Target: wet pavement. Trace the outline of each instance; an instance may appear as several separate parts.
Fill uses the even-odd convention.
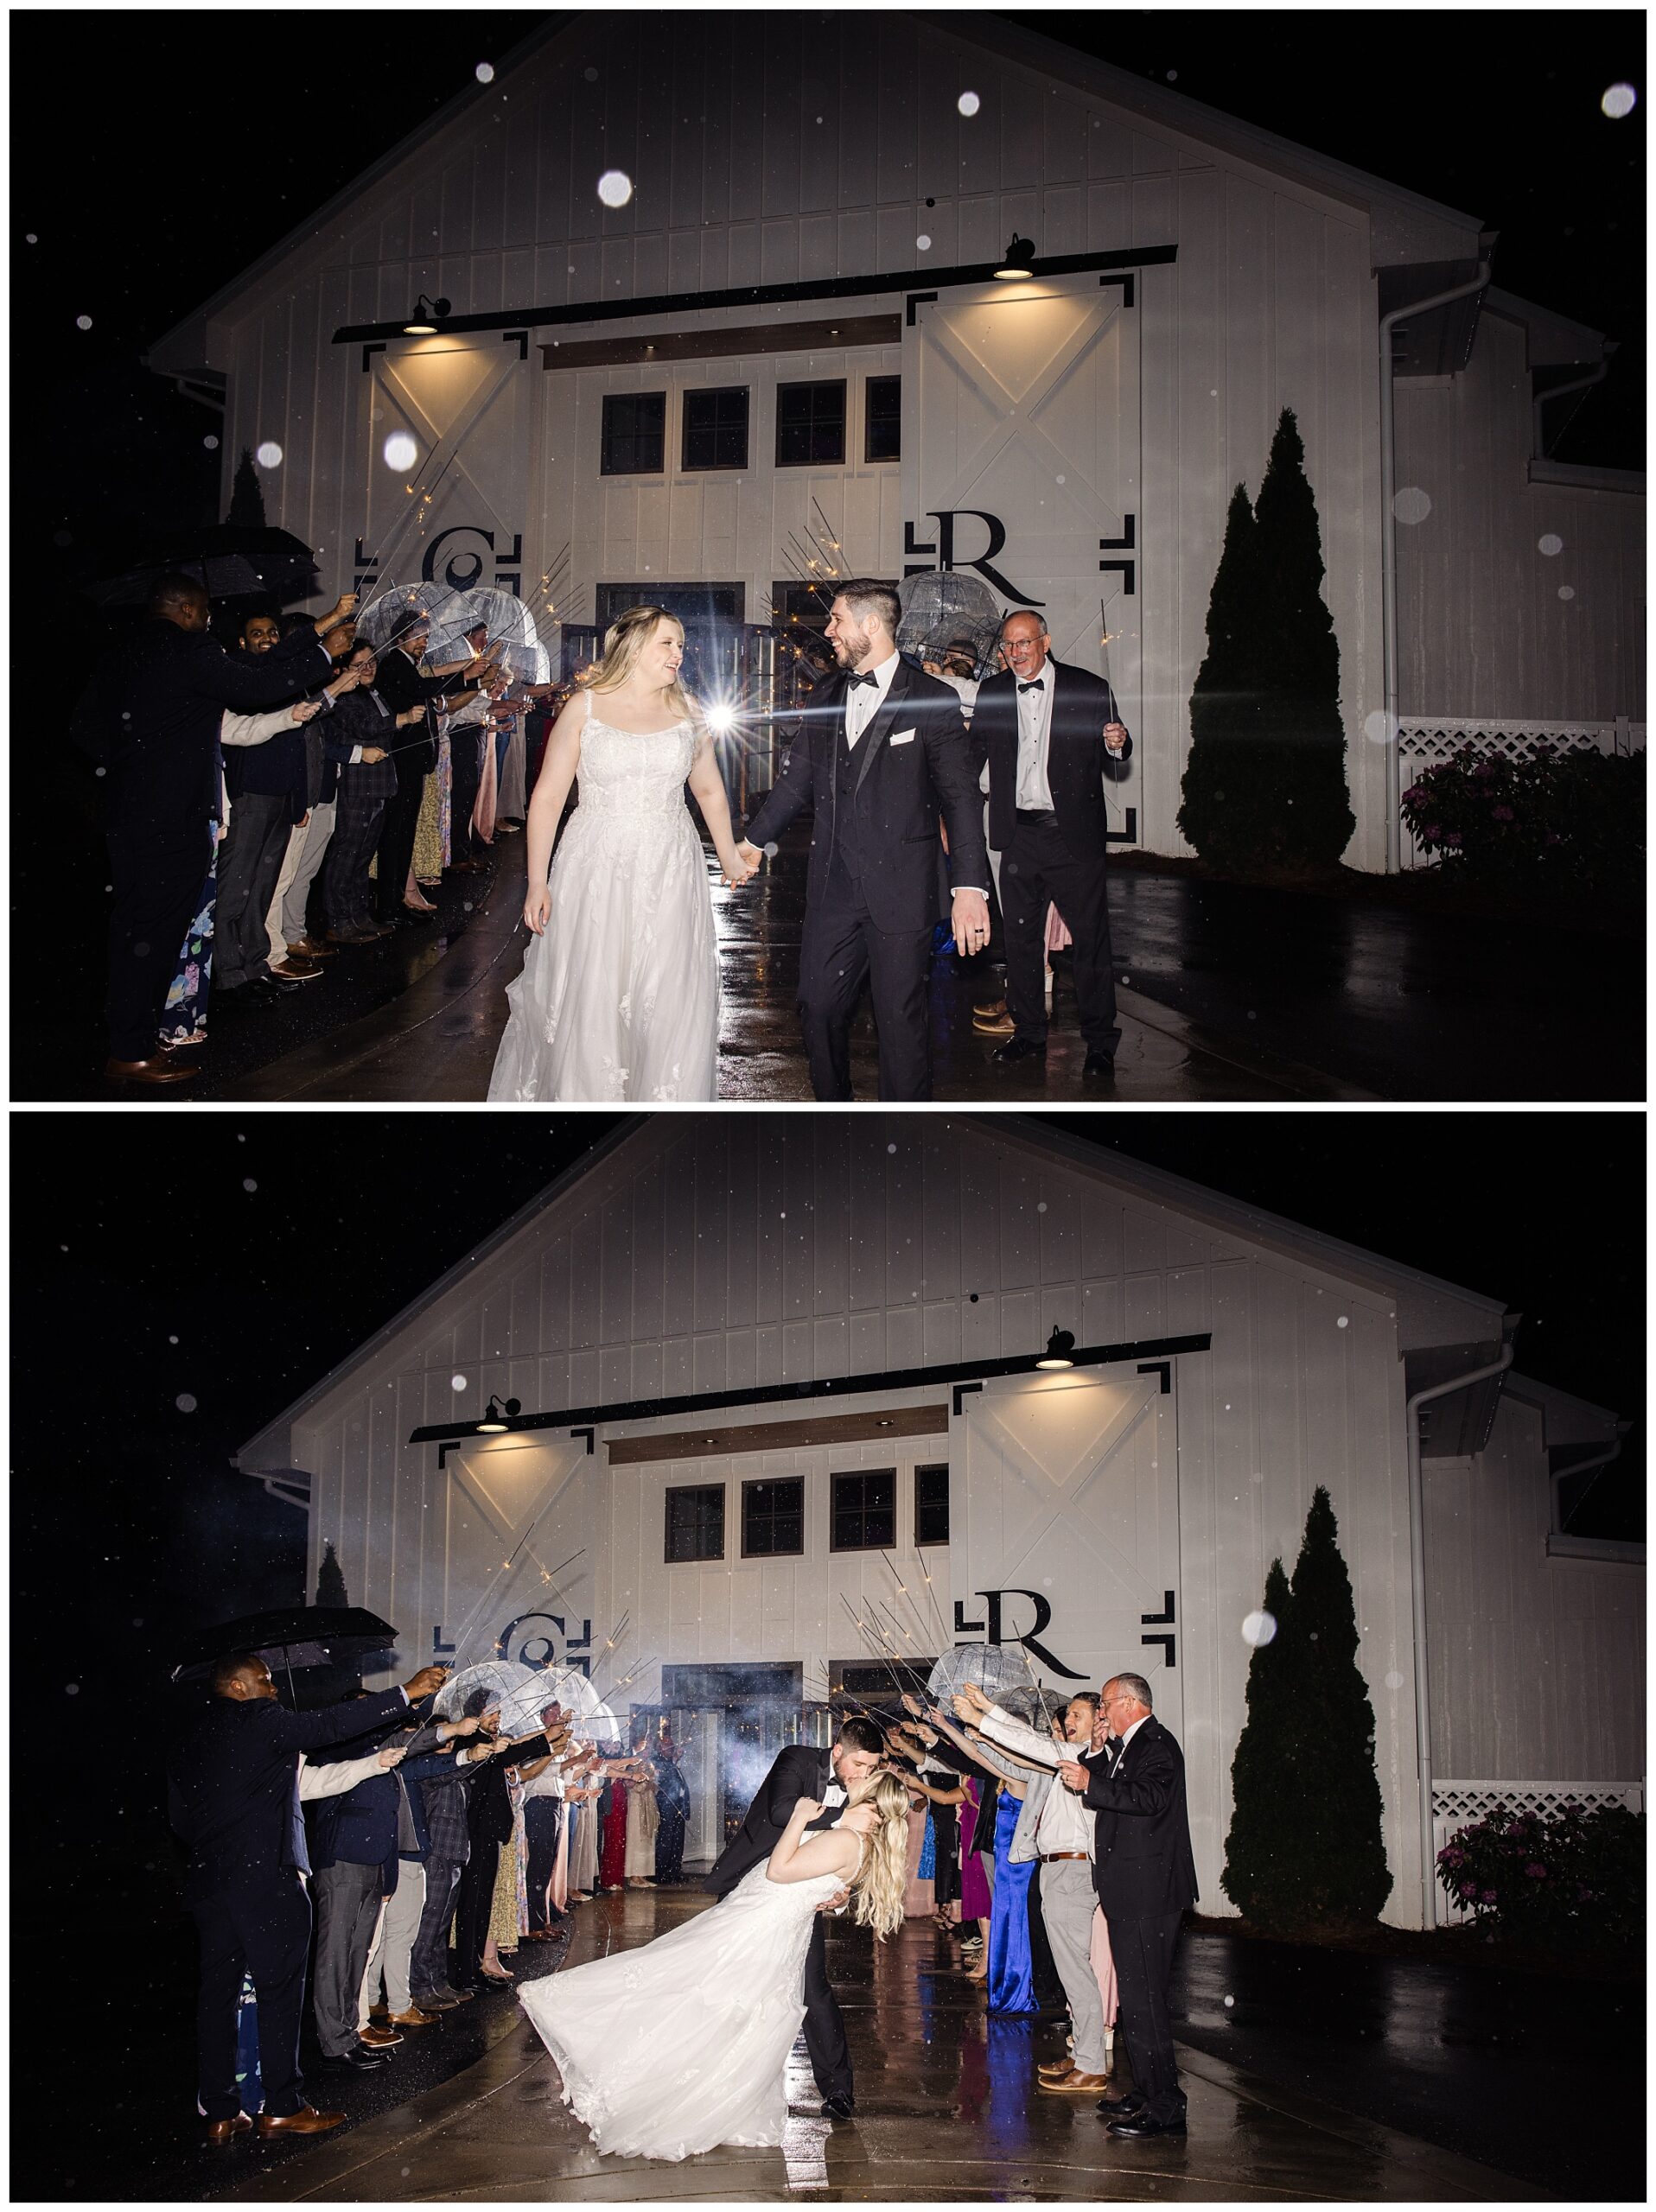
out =
[[[1123,1039],[1112,1078],[1084,1080],[1072,990],[1060,958],[1047,1063],[1003,1071],[971,1022],[972,1004],[998,993],[1001,979],[986,960],[939,959],[931,991],[934,1096],[939,1103],[1086,1104],[1634,1100],[1643,1096],[1643,959],[1637,942],[1431,912],[1396,886],[1348,881],[1339,893],[1213,882],[1181,866],[1142,859],[1112,870],[1111,912]],[[448,880],[436,920],[375,947],[349,950],[282,1005],[224,1015],[213,1022],[201,1080],[167,1102],[481,1103],[506,1018],[505,987],[520,970],[526,939],[520,917],[524,838],[501,840],[492,878]],[[732,893],[708,865],[717,917],[723,991],[719,1068],[721,1097],[782,1103],[811,1096],[794,1002],[809,830],[797,827],[753,886]],[[98,1038],[103,953],[98,914],[73,909],[47,990],[32,973],[16,979],[14,1094],[21,1099],[102,1098]],[[853,1080],[859,1099],[876,1096],[876,1040],[865,1000],[853,1037]]]
[[[1082,1079],[1084,1052],[1067,975],[1057,977],[1047,1063],[1005,1070],[992,1062],[993,1042],[971,1028],[972,1003],[999,993],[1000,976],[985,959],[966,964],[952,953],[937,961],[931,995],[934,1097],[939,1102],[1102,1103],[1360,1101],[1371,1094],[1244,1034],[1230,1037],[1127,986],[1118,985],[1123,1039],[1112,1079]],[[275,1059],[226,1090],[214,1079],[202,1096],[314,1103],[481,1101],[506,1018],[505,988],[520,970],[527,937],[521,920],[521,854],[503,855],[493,885],[457,943],[398,998]],[[719,1096],[753,1101],[809,1101],[811,1093],[793,995],[803,918],[806,837],[798,832],[754,887],[731,893],[709,865],[719,934],[722,979]],[[866,1000],[852,1033],[853,1084],[860,1099],[877,1095],[877,1040]]]
[[[211,2194],[239,2201],[662,2201],[1050,2202],[1530,2201],[1541,2192],[1405,2131],[1343,2111],[1187,2046],[1180,2055],[1190,2107],[1188,2138],[1142,2145],[1111,2139],[1091,2102],[1039,2095],[1032,2087],[1035,2063],[1062,2049],[1060,2019],[989,2019],[981,1992],[964,1979],[955,1942],[916,1921],[886,1947],[843,1926],[830,1930],[830,1966],[852,2044],[858,2111],[851,2124],[823,2121],[800,2044],[789,2067],[792,2123],[780,2150],[719,2150],[675,2165],[599,2156],[560,2101],[556,2072],[534,2032],[521,2019],[462,2075],[269,2168],[252,2150]],[[693,1891],[622,1893],[580,1910],[570,1961],[635,1945],[711,1903]],[[1130,2079],[1118,2052],[1118,2082]]]

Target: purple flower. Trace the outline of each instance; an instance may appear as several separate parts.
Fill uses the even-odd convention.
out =
[[[1536,1863],[1532,1863],[1525,1866],[1524,1872],[1527,1878],[1538,1880],[1546,1878],[1546,1870],[1545,1866]]]
[[[1453,848],[1461,846],[1462,842],[1461,833],[1450,831],[1444,837],[1443,842],[1446,846]]]
[[[1482,1892],[1482,1902],[1492,1904],[1497,1902],[1497,1892],[1491,1889],[1485,1889]]]
[[[1494,818],[1498,821],[1510,822],[1516,818],[1513,809],[1504,806],[1496,806],[1493,810]]]
[[[1421,833],[1424,839],[1429,842],[1436,842],[1442,837],[1441,825],[1434,823],[1424,826]]]

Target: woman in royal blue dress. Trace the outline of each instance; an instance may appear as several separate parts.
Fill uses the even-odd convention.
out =
[[[999,1778],[995,1832],[994,1872],[988,1947],[987,2006],[990,2014],[1024,2014],[1037,2011],[1029,1923],[1029,1890],[1036,1862],[1032,1859],[1015,1863],[1010,1854],[1027,1789],[1027,1770],[975,1731],[962,1732],[939,1710],[932,1709],[927,1718],[981,1767]],[[1001,1701],[1012,1710],[1016,1693],[1010,1693]]]

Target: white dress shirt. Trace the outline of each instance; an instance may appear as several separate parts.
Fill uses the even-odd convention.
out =
[[[845,704],[845,724],[848,744],[853,750],[884,702],[900,664],[901,655],[895,649],[888,658],[874,668],[857,672],[875,676],[874,687],[861,683],[848,685]]]
[[[1050,659],[1046,660],[1038,677],[1028,680],[1038,688],[1016,690],[1019,734],[1016,806],[1022,810],[1052,811],[1053,804],[1048,772],[1054,674]]]
[[[996,1707],[983,1717],[981,1732],[1029,1763],[1054,1770],[1054,1779],[1048,1789],[1037,1819],[1035,1840],[1040,1857],[1070,1852],[1084,1853],[1090,1860],[1093,1854],[1094,1821],[1080,1795],[1069,1789],[1055,1775],[1055,1768],[1065,1760],[1076,1758],[1086,1747],[1059,1744]]]
[[[1118,1760],[1123,1755],[1137,1732],[1152,1715],[1147,1713],[1131,1726],[1118,1739],[1119,1750],[1117,1755]]]

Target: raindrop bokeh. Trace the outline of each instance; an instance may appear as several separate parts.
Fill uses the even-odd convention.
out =
[[[1267,1644],[1274,1638],[1277,1626],[1276,1618],[1267,1611],[1260,1610],[1251,1612],[1245,1616],[1242,1624],[1241,1631],[1244,1641],[1252,1647],[1258,1648]]]
[[[487,84],[493,82],[495,72],[492,64],[486,61],[476,64],[475,74],[480,83]]]
[[[417,447],[412,436],[404,432],[394,432],[386,437],[383,448],[384,460],[388,467],[398,472],[404,472],[412,468],[417,461]]]
[[[596,188],[599,198],[608,207],[619,208],[629,201],[633,194],[632,180],[622,170],[612,169],[605,172],[599,179]]]
[[[1549,532],[1543,535],[1538,541],[1538,550],[1544,556],[1555,557],[1564,550],[1564,540],[1556,533]]]
[[[1394,497],[1392,504],[1394,516],[1398,522],[1410,526],[1424,521],[1432,511],[1432,502],[1429,494],[1418,486],[1408,486],[1400,489]]]
[[[89,330],[92,326],[92,317],[84,315],[76,317],[76,327],[82,331]]]
[[[979,97],[974,91],[965,91],[959,95],[957,104],[959,111],[962,116],[969,118],[976,116],[979,111],[981,104]]]
[[[451,1389],[455,1392],[461,1392],[468,1388],[468,1379],[463,1374],[455,1373],[451,1377]]]
[[[175,1405],[178,1410],[186,1413],[194,1412],[197,1408],[197,1399],[190,1393],[182,1393],[175,1398]]]
[[[1610,119],[1621,119],[1633,111],[1637,99],[1635,87],[1625,82],[1619,82],[1608,88],[1602,97],[1600,104],[1602,111]]]
[[[281,465],[283,458],[282,448],[273,441],[266,440],[259,444],[255,452],[255,458],[259,466],[267,469],[274,469]]]

